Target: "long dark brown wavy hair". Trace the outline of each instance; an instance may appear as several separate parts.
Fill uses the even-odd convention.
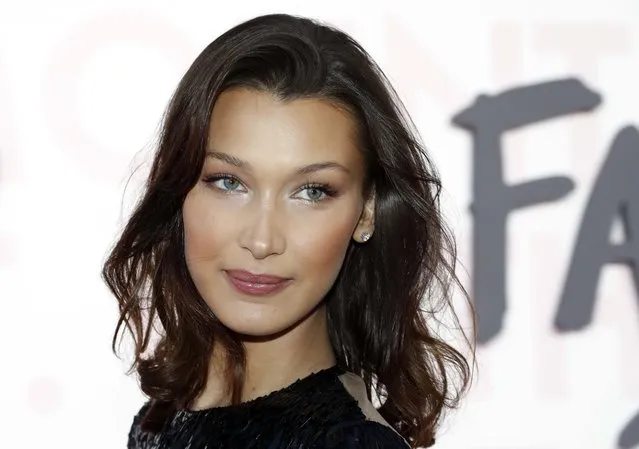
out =
[[[365,380],[371,399],[374,392],[381,405],[378,412],[414,447],[431,446],[444,410],[455,407],[471,381],[474,363],[436,334],[429,323],[451,309],[455,285],[467,301],[468,296],[455,273],[456,246],[440,212],[441,182],[402,103],[380,68],[357,42],[340,30],[308,19],[281,14],[257,17],[230,29],[206,47],[183,76],[166,110],[158,146],[143,194],[104,264],[102,276],[119,303],[120,315],[113,338],[113,352],[124,325],[135,341],[135,358],[130,373],[137,369],[142,390],[153,402],[142,423],[144,430],[157,431],[174,411],[188,406],[205,386],[213,345],[224,347],[230,365],[226,378],[233,405],[240,402],[246,357],[239,336],[223,326],[198,293],[185,263],[181,208],[186,196],[201,176],[212,109],[221,92],[230,87],[243,87],[271,93],[282,99],[323,98],[349,111],[358,126],[359,147],[366,163],[366,190],[376,189],[375,231],[373,238],[363,245],[352,242],[336,282],[326,297],[329,335],[337,362]],[[473,355],[475,336],[462,331]]]

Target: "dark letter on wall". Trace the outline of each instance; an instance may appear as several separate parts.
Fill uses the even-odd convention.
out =
[[[628,127],[621,130],[616,137],[596,181],[586,208],[578,234],[575,248],[555,320],[555,328],[561,332],[581,330],[592,321],[599,277],[604,264],[626,264],[632,272],[636,290],[639,299],[639,134],[636,128]],[[629,448],[639,445],[639,413],[623,429],[618,440],[618,447]],[[609,242],[610,231],[615,217],[620,219],[624,229],[625,241],[620,244],[613,244]]]
[[[617,135],[595,183],[580,226],[573,255],[555,320],[555,328],[560,331],[573,331],[582,329],[592,321],[598,282],[603,266],[610,263],[619,264],[627,264],[633,272],[636,290],[639,295],[639,239],[637,235],[639,231],[639,133],[635,128],[627,127],[620,131]],[[613,244],[609,242],[610,232],[615,218],[620,218],[624,229],[625,241],[620,244]]]
[[[474,216],[473,257],[473,295],[478,321],[478,339],[480,343],[486,343],[501,331],[506,308],[505,287],[505,235],[507,215],[510,211],[540,203],[554,201],[565,196],[575,187],[569,178],[560,176],[531,181],[512,186],[506,185],[503,180],[501,138],[505,132],[531,124],[565,115],[592,110],[601,102],[600,96],[586,87],[578,79],[566,79],[512,89],[493,96],[479,96],[473,105],[453,117],[453,123],[473,133],[473,202],[472,209]]]

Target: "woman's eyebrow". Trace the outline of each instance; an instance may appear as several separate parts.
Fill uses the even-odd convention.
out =
[[[333,161],[323,161],[302,166],[295,169],[295,174],[299,175],[304,174],[308,174],[322,170],[329,169],[334,169],[342,171],[348,174],[351,174],[350,170],[338,163]],[[250,163],[234,156],[221,152],[213,150],[207,150],[206,156],[221,161],[239,168],[245,169],[248,171],[252,171],[253,169]]]

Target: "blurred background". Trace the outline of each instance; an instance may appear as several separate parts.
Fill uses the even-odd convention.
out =
[[[131,420],[143,400],[134,377],[125,376],[128,360],[118,360],[110,350],[111,339],[117,317],[117,306],[100,279],[101,265],[135,199],[147,170],[161,115],[175,86],[196,55],[219,34],[242,21],[263,13],[284,12],[309,16],[339,26],[362,43],[384,70],[408,108],[444,180],[444,210],[459,242],[460,275],[475,297],[479,318],[478,377],[463,406],[445,419],[436,447],[444,449],[566,449],[639,447],[639,316],[638,312],[639,226],[639,3],[635,0],[537,0],[361,1],[357,0],[212,2],[24,0],[0,2],[0,278],[2,367],[0,371],[2,448],[124,448]]]

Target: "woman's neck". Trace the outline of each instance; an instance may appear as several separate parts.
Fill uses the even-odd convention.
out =
[[[274,337],[247,338],[245,342],[246,366],[241,402],[248,401],[286,387],[298,379],[323,369],[333,366],[336,362],[328,333],[325,306],[322,305],[305,319],[292,328]],[[206,388],[193,404],[193,408],[204,408],[212,406],[228,405],[231,401],[224,383],[221,359],[217,357],[210,365]],[[214,354],[223,353],[214,350]]]

